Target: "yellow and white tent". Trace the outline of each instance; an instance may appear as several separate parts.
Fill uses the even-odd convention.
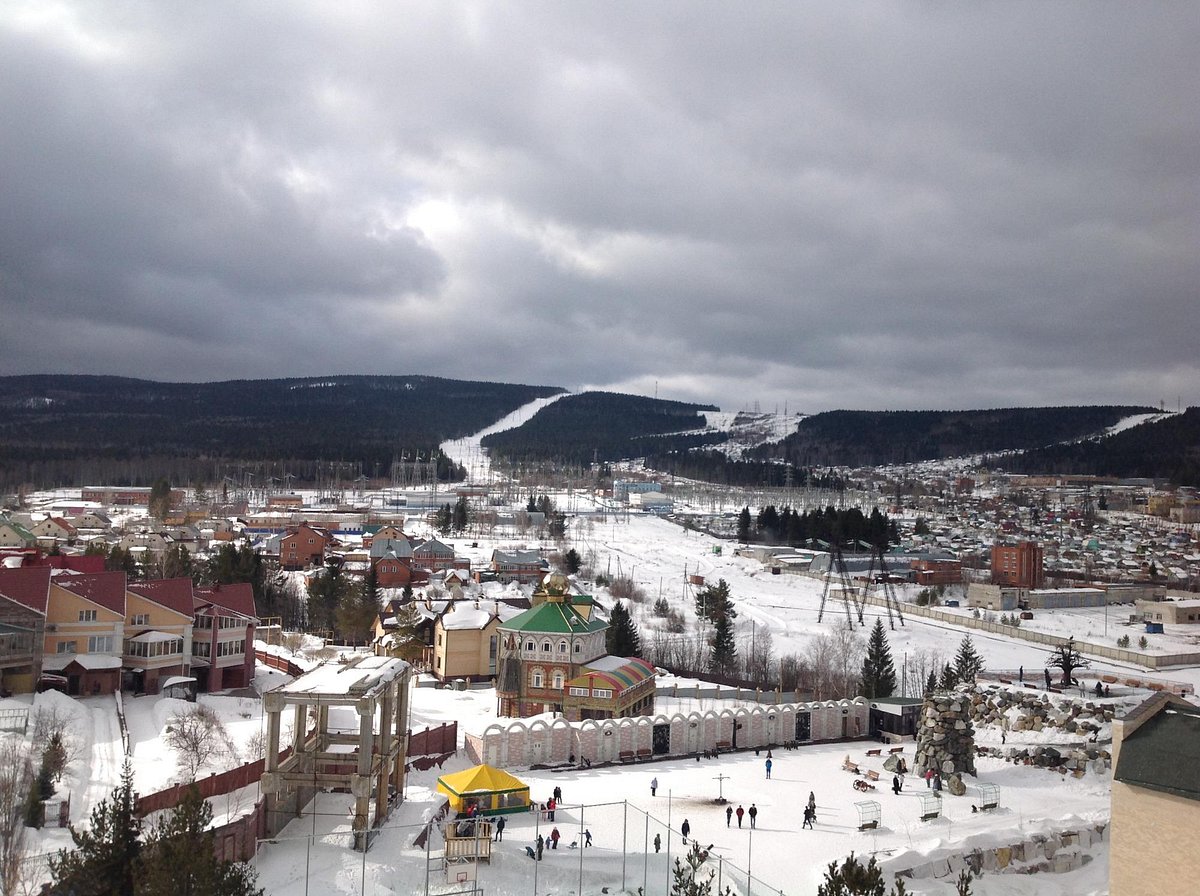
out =
[[[437,791],[448,796],[450,807],[455,813],[465,813],[473,802],[476,806],[478,815],[508,814],[527,810],[530,802],[529,787],[511,774],[488,765],[482,764],[463,771],[441,776],[437,780]]]

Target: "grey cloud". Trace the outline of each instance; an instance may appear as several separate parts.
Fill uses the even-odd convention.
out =
[[[412,2],[388,8],[319,4],[54,4],[40,24],[19,5],[0,10],[0,113],[19,126],[0,129],[0,293],[2,372],[106,372],[185,380],[353,372],[413,372],[561,385],[667,383],[686,398],[737,408],[756,401],[810,411],[833,407],[953,407],[1090,402],[1157,402],[1165,392],[1200,397],[1200,371],[1195,360],[1198,130],[1192,85],[1199,16],[1188,6],[825,4],[763,8],[665,3],[480,5]],[[429,202],[445,205],[447,220],[412,217]]]

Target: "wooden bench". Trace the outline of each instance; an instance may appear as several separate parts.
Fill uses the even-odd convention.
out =
[[[718,741],[715,745],[716,749],[723,752],[729,751],[731,748],[731,743],[728,741]]]
[[[858,766],[856,763],[846,762],[843,766],[844,769],[850,772],[855,775],[860,774]]]
[[[872,769],[865,772],[867,778],[868,778],[873,782],[878,782],[880,779],[880,773],[877,771]]]
[[[1012,685],[1014,682],[1010,679],[1003,678],[999,678],[998,680],[1000,684],[1007,685]]]
[[[875,749],[871,749],[866,751],[866,755],[869,757],[873,757],[880,756],[882,752],[882,748],[877,748]]]
[[[623,763],[627,763],[635,761],[635,752],[627,750],[623,750],[618,753],[618,760]]]
[[[653,754],[651,749],[641,748],[636,751],[636,759],[639,761],[647,760],[651,759]]]
[[[896,754],[904,752],[905,747],[904,749],[904,746],[894,747],[888,750],[889,754]]]

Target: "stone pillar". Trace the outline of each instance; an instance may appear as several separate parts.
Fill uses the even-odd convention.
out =
[[[916,739],[914,771],[922,776],[929,768],[947,780],[947,790],[958,795],[965,791],[961,782],[962,773],[976,775],[974,760],[975,752],[973,725],[970,719],[971,701],[970,686],[948,692],[935,692],[927,697],[922,708]]]

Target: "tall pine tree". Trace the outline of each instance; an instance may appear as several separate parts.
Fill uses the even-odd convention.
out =
[[[891,697],[897,685],[895,670],[881,619],[877,618],[868,641],[866,655],[863,660],[861,675],[861,694],[868,699]]]
[[[974,683],[977,676],[984,668],[984,663],[982,658],[975,649],[969,635],[964,635],[955,658],[954,667],[955,677],[959,683]]]
[[[212,809],[193,784],[186,791],[177,806],[150,831],[136,864],[137,896],[261,896],[262,890],[255,887],[256,873],[247,864],[216,860],[214,834],[209,828],[212,818]]]
[[[701,619],[716,623],[719,617],[725,616],[731,621],[737,618],[737,614],[732,602],[730,588],[727,582],[723,579],[719,579],[715,585],[707,585],[696,592],[695,599],[695,613]]]
[[[56,894],[85,894],[89,896],[133,896],[135,889],[135,866],[140,853],[142,823],[135,813],[131,763],[127,759],[122,770],[121,782],[111,795],[93,808],[88,826],[78,829],[71,827],[71,835],[75,846],[74,850],[63,850],[49,860],[51,874],[54,882],[52,892]]]
[[[714,622],[714,629],[711,643],[710,664],[710,671],[723,675],[733,675],[737,670],[737,652],[734,636],[733,623],[729,614],[723,614],[718,616]]]
[[[606,633],[606,650],[611,655],[621,657],[639,657],[641,653],[639,632],[628,611],[621,602],[616,601],[609,616],[609,627]]]

